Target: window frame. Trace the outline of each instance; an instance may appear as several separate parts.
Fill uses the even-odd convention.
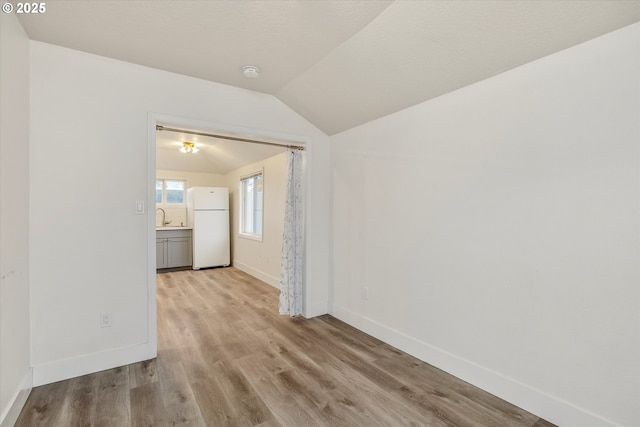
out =
[[[264,231],[264,191],[265,185],[264,168],[251,173],[240,176],[239,181],[239,216],[238,233],[239,237],[261,242],[263,241]],[[262,193],[260,210],[262,214],[260,218],[260,233],[251,233],[244,230],[246,215],[246,210],[245,201],[246,197],[245,192],[245,180],[258,176],[261,176],[262,186]],[[257,192],[254,192],[254,207],[253,212],[256,213],[255,205]]]
[[[176,207],[176,208],[185,207],[186,209],[187,201],[187,179],[171,178],[160,178],[156,177],[155,181],[157,187],[157,181],[162,181],[162,202],[156,202],[156,208],[161,207],[161,208]],[[173,203],[167,202],[166,194],[167,190],[167,181],[174,182],[183,182],[183,199],[182,203]],[[154,188],[154,193],[158,189]]]

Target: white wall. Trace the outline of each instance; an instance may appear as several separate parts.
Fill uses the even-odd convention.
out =
[[[567,426],[640,425],[640,278],[639,269],[640,23],[430,101],[331,137],[333,193],[333,314],[425,360],[556,423]],[[363,287],[369,288],[369,300],[363,299]]]
[[[32,41],[31,46],[31,217],[31,287],[32,357],[36,385],[150,357],[155,353],[153,341],[153,303],[149,298],[154,293],[153,268],[149,247],[153,245],[153,203],[144,215],[136,215],[133,208],[137,200],[153,200],[149,180],[154,174],[148,140],[155,140],[155,130],[150,124],[151,117],[163,115],[188,119],[276,134],[298,135],[308,140],[313,155],[311,175],[310,205],[316,218],[308,240],[308,258],[306,315],[316,315],[326,311],[328,298],[329,220],[328,137],[319,131],[272,96],[156,70]],[[112,328],[99,328],[100,312],[111,312],[113,321]]]
[[[29,204],[29,41],[15,15],[3,13],[0,18],[1,35],[0,86],[0,186],[0,375],[0,422],[2,426],[13,425],[32,385],[29,350]]]
[[[287,175],[286,171],[287,159],[285,152],[260,162],[237,169],[225,175],[226,185],[230,189],[231,203],[231,213],[232,264],[246,272],[275,287],[279,287],[280,278],[282,242],[284,222]],[[263,235],[262,242],[245,238],[239,236],[239,183],[241,177],[263,169],[263,216]]]
[[[202,186],[223,187],[227,185],[224,174],[195,172],[156,169],[156,179],[181,180],[185,180],[185,188],[196,186]],[[187,224],[187,212],[185,203],[184,207],[161,206],[165,211],[165,221],[171,221],[171,225]],[[156,226],[161,226],[162,218],[162,213],[156,210]]]
[[[224,174],[212,173],[193,172],[173,170],[156,169],[156,177],[159,179],[172,179],[185,180],[186,182],[187,188],[195,186],[226,186],[226,179]]]

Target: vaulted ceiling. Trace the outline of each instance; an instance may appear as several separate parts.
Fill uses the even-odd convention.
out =
[[[384,1],[380,0],[296,1],[257,0],[253,1],[66,1],[48,0],[45,14],[19,14],[20,22],[32,39],[173,72],[271,94],[277,97],[326,133],[331,135],[438,96],[630,24],[640,21],[640,0],[594,0],[581,1],[537,0],[508,1],[478,0]],[[242,76],[242,67],[248,63],[261,68],[260,78],[248,79]]]

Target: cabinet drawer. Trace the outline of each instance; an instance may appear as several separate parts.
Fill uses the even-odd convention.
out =
[[[191,238],[192,234],[192,230],[188,229],[182,229],[178,230],[156,230],[156,239],[177,238]]]

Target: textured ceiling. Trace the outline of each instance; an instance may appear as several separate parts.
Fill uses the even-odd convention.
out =
[[[281,100],[329,134],[339,132],[484,79],[640,20],[640,2],[592,1],[466,1],[398,1],[383,11],[375,20],[276,93]]]
[[[44,15],[19,15],[20,21],[32,39],[182,74],[273,94],[329,135],[342,131],[491,76],[630,24],[640,20],[640,1],[593,0],[585,1],[530,0],[510,1],[271,1],[49,1]],[[241,76],[241,67],[247,64],[257,65],[263,70],[260,79],[247,79]]]
[[[39,15],[19,15],[20,21],[31,39],[45,42],[177,73],[272,94],[303,73],[339,45],[359,31],[388,6],[391,2],[369,1],[158,1],[114,1],[86,0],[64,1],[48,0],[46,13]],[[248,64],[258,65],[262,70],[261,78],[254,80],[242,77],[242,66]]]

